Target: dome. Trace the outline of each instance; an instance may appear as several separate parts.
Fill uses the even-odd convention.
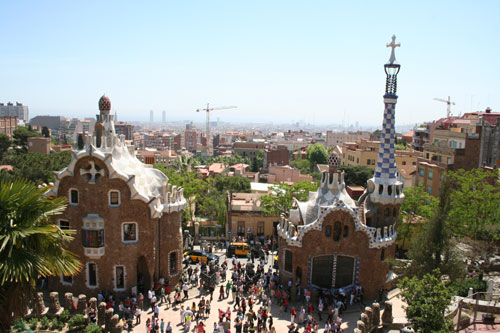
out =
[[[330,167],[334,167],[337,168],[340,166],[341,162],[341,160],[339,156],[334,152],[332,152],[328,158],[328,164]]]
[[[99,110],[101,111],[105,111],[109,112],[111,109],[111,102],[109,98],[104,94],[100,99],[98,104],[99,106]]]

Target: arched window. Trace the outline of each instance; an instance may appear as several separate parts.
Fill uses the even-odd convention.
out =
[[[392,194],[392,185],[389,185],[388,188],[388,195],[391,196]]]
[[[335,222],[334,226],[334,230],[333,239],[335,241],[339,241],[341,236],[342,231],[342,227],[340,223],[341,222]]]
[[[379,194],[381,195],[383,192],[383,185],[379,185]]]
[[[285,271],[292,272],[293,272],[292,254],[292,251],[288,250],[285,250],[285,263],[284,267]]]
[[[326,226],[325,231],[325,236],[329,238],[331,235],[331,228],[333,227],[329,226]]]
[[[345,224],[343,231],[343,238],[344,238],[348,237],[349,231],[349,227],[346,225]]]

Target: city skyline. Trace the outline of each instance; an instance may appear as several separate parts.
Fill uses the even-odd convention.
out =
[[[494,19],[500,5],[494,1],[457,5],[453,2],[406,4],[391,4],[393,11],[386,11],[389,2],[346,4],[316,1],[313,6],[296,2],[254,2],[246,4],[223,1],[182,3],[167,2],[149,3],[140,6],[118,2],[50,3],[10,2],[0,3],[0,9],[6,14],[0,25],[0,36],[7,46],[0,56],[4,76],[0,83],[0,102],[17,101],[29,106],[31,116],[50,114],[71,117],[93,117],[97,109],[96,98],[105,92],[113,101],[112,111],[123,121],[148,121],[150,109],[158,116],[165,109],[168,121],[192,120],[203,123],[203,116],[195,111],[209,102],[214,106],[237,105],[238,109],[217,111],[212,116],[226,122],[338,124],[353,124],[359,121],[359,126],[380,126],[384,79],[383,64],[389,59],[390,49],[385,47],[394,33],[402,46],[396,50],[396,58],[402,64],[396,125],[413,124],[445,117],[446,105],[432,99],[450,97],[457,103],[452,109],[453,114],[482,110],[489,106],[497,112],[499,84],[493,80],[500,72],[500,67],[495,58],[499,46],[493,43],[500,24]],[[30,24],[15,24],[20,19]]]

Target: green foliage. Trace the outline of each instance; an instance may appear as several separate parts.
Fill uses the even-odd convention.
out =
[[[469,278],[461,280],[452,284],[452,289],[454,292],[454,294],[462,297],[466,297],[470,288],[473,288],[474,292],[474,293],[479,292],[486,292],[487,290],[487,282],[483,280],[480,280],[479,277],[472,277],[474,278]]]
[[[405,198],[400,208],[398,231],[397,237],[401,242],[401,247],[405,248],[406,240],[413,238],[412,232],[416,223],[425,223],[431,216],[437,206],[438,200],[426,192],[422,186],[416,186],[412,187],[409,187],[404,190]]]
[[[61,331],[64,326],[64,323],[60,321],[56,318],[53,318],[51,322],[51,328],[52,330]]]
[[[272,190],[271,194],[265,195],[261,197],[261,207],[265,215],[279,216],[283,213],[288,215],[289,211],[292,206],[294,198],[300,201],[306,201],[309,196],[309,192],[317,190],[319,184],[306,181],[301,181],[290,186],[290,185],[283,183],[279,184],[275,184],[275,186]]]
[[[451,321],[445,317],[445,311],[451,301],[452,291],[441,279],[440,270],[436,270],[431,273],[427,273],[421,278],[415,276],[411,278],[406,277],[399,283],[402,298],[407,304],[405,309],[407,317],[413,328],[418,332],[451,332]]]
[[[50,130],[47,128],[49,127],[43,126],[41,130],[42,137],[43,136],[47,138],[50,138]]]
[[[71,159],[71,154],[69,151],[65,151],[54,154],[29,153],[9,151],[1,160],[1,164],[5,164],[12,165],[14,170],[10,172],[13,176],[25,178],[37,184],[47,183],[54,181],[54,171],[59,171],[68,166]]]
[[[462,277],[463,273],[462,264],[455,252],[455,248],[452,242],[452,234],[448,225],[450,206],[450,184],[446,181],[444,181],[440,190],[439,203],[433,212],[429,220],[425,225],[422,231],[412,241],[408,254],[409,258],[413,260],[410,269],[410,273],[421,277],[432,272],[437,268],[444,274],[448,274],[453,280]]]
[[[73,239],[74,231],[62,230],[51,221],[53,216],[61,214],[66,207],[66,198],[53,199],[46,196],[47,188],[39,188],[34,184],[25,180],[16,180],[12,182],[1,178],[0,183],[0,296],[0,322],[9,324],[13,318],[21,315],[26,308],[27,302],[33,294],[36,280],[40,277],[67,275],[75,275],[81,268],[81,264],[74,254],[66,249],[67,243]]]
[[[410,150],[408,146],[406,145],[406,141],[405,144],[396,144],[395,147],[396,150]]]
[[[50,324],[50,320],[45,316],[41,318],[39,324],[40,322],[40,329],[45,330],[49,328]]]
[[[4,134],[0,134],[0,160],[3,159],[4,154],[7,152],[10,147],[11,147],[12,143],[11,139],[6,135]]]
[[[372,178],[374,173],[373,169],[371,169],[365,166],[340,166],[339,169],[345,172],[345,181],[346,185],[357,186],[362,186],[366,187],[367,181],[368,179]]]
[[[77,139],[77,147],[80,151],[81,150],[84,148],[84,143],[83,134],[79,133],[81,134],[78,134]]]
[[[473,169],[468,171],[460,170],[453,172],[448,172],[447,177],[451,184],[453,189],[451,196],[452,206],[450,212],[450,225],[455,234],[460,237],[466,236],[470,236],[474,239],[485,239],[491,241],[500,240],[500,184],[497,177],[493,171],[486,171],[482,169]]]
[[[32,318],[28,321],[28,326],[29,324],[30,329],[35,330],[36,330],[36,329],[38,325],[38,319],[34,317]]]
[[[252,159],[251,164],[251,171],[253,172],[257,172],[263,167],[264,155],[265,154],[264,150],[260,150],[255,158]]]
[[[33,332],[29,327],[28,323],[25,320],[21,319],[18,319],[14,320],[11,330],[13,332],[23,332],[21,333],[28,332]]]
[[[84,329],[87,325],[87,321],[86,320],[82,314],[77,314],[70,319],[68,323],[68,327],[70,331],[80,331]]]
[[[328,160],[328,154],[325,148],[322,144],[318,143],[314,143],[316,144],[310,145],[307,149],[307,158],[310,162],[312,166],[316,165],[317,164],[326,164]]]
[[[314,165],[307,159],[296,159],[298,160],[294,160],[289,164],[294,167],[298,169],[299,169],[302,174],[306,174],[310,173],[313,169]]]
[[[38,132],[32,131],[30,126],[29,128],[23,126],[19,126],[15,131],[14,129],[13,137],[15,145],[20,147],[24,149],[25,151],[27,148],[27,141],[29,137],[39,137],[42,135]]]
[[[85,332],[88,333],[101,333],[102,331],[101,327],[96,324],[93,323],[88,325],[85,328]]]
[[[235,193],[251,193],[251,186],[250,181],[248,178],[236,176],[229,177],[227,176],[218,175],[214,177],[215,183],[215,187],[219,192],[224,193],[228,191]]]
[[[70,312],[66,309],[64,309],[61,314],[60,313],[59,320],[63,323],[67,323],[71,317],[71,316]]]

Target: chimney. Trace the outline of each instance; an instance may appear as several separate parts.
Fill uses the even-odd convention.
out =
[[[489,107],[487,107],[485,111],[487,114],[491,113],[491,108]]]

